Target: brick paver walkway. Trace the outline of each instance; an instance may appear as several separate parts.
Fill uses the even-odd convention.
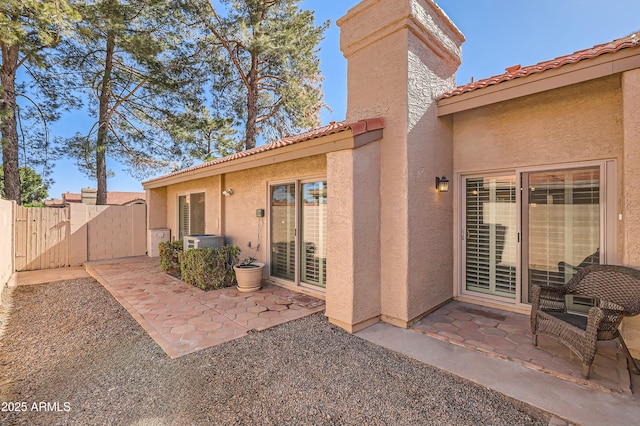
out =
[[[260,291],[249,293],[240,293],[233,287],[206,292],[162,272],[157,258],[137,257],[112,261],[90,262],[85,265],[87,271],[110,292],[172,359],[246,335],[249,330],[262,330],[324,310],[324,301],[272,285],[265,285]]]
[[[529,319],[526,315],[454,301],[447,304],[414,324],[413,329],[435,338],[482,352],[490,355],[517,362],[527,367],[578,383],[603,390],[627,393],[631,392],[630,378],[624,354],[617,346],[616,341],[600,342],[588,382],[582,378],[582,361],[565,346],[549,336],[540,335],[537,347],[532,345]]]

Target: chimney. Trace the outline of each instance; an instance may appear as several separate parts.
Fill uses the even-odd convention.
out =
[[[96,205],[97,199],[97,189],[93,188],[82,188],[81,191],[81,202],[84,204],[92,205]]]
[[[453,181],[453,138],[451,121],[437,117],[437,100],[440,95],[455,88],[455,74],[461,62],[461,46],[465,38],[434,0],[363,0],[337,22],[341,29],[341,49],[348,62],[347,122],[384,117],[385,127],[379,147],[380,217],[379,221],[380,261],[379,281],[375,289],[371,279],[366,286],[356,282],[353,286],[367,290],[350,296],[363,305],[372,294],[379,294],[379,300],[368,301],[368,306],[380,305],[379,317],[384,321],[404,327],[416,318],[452,297],[453,243],[453,192],[439,194],[434,187],[435,176],[446,176]],[[327,297],[327,315],[332,306]]]

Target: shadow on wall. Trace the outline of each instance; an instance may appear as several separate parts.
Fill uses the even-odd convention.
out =
[[[15,206],[15,271],[47,269],[71,266],[78,266],[87,261],[146,255],[146,206],[141,204],[126,206],[101,206],[78,204],[62,208],[27,208]]]

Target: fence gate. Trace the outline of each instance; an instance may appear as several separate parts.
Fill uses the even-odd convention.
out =
[[[70,219],[70,208],[29,208],[16,206],[16,242],[15,265],[16,271],[24,271],[64,267],[69,265]]]

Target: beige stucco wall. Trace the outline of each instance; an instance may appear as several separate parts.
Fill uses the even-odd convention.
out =
[[[234,194],[224,200],[224,207],[225,215],[224,226],[225,240],[242,248],[241,258],[252,256],[263,262],[268,262],[268,240],[267,236],[269,225],[269,184],[274,182],[317,177],[323,178],[326,174],[326,155],[319,155],[308,158],[226,174],[224,178],[225,182],[225,188],[233,189]],[[256,209],[264,209],[266,214],[265,219],[256,218]],[[258,242],[258,231],[261,223],[263,224],[259,239],[260,248],[255,257],[255,248]],[[329,188],[329,200],[332,195],[332,188]],[[250,241],[253,248],[246,247]],[[265,275],[269,272],[267,264]]]
[[[407,186],[409,195],[407,204],[408,236],[408,266],[407,311],[402,313],[407,320],[411,320],[452,298],[453,260],[451,256],[443,256],[442,253],[450,253],[452,249],[451,243],[453,204],[453,198],[450,193],[440,193],[435,190],[435,177],[444,175],[450,179],[453,169],[450,121],[437,119],[437,108],[434,100],[441,94],[455,87],[455,73],[461,61],[460,43],[464,40],[450,26],[436,20],[432,22],[426,14],[434,14],[426,2],[421,7],[414,11],[430,33],[438,35],[448,50],[445,54],[435,55],[431,44],[426,44],[419,34],[409,32],[409,68],[408,72],[409,114],[407,141],[407,161],[408,167]],[[390,274],[386,279],[392,279]]]
[[[623,148],[622,97],[619,75],[608,77],[466,111],[453,115],[454,141],[453,145],[454,173],[458,175],[507,171],[513,173],[515,168],[608,159],[617,160],[618,173],[621,177]],[[454,232],[454,255],[456,268],[455,291],[459,290],[459,240]],[[459,211],[457,202],[454,212],[455,229],[459,229]],[[454,199],[459,200],[461,187],[453,185]],[[618,237],[618,254],[622,244]],[[622,225],[618,223],[620,235]]]
[[[381,268],[380,257],[381,253],[380,228],[380,142],[374,142],[354,150],[346,150],[327,154],[327,177],[330,191],[328,220],[327,279],[326,314],[332,322],[352,332],[356,331],[378,320],[381,312],[380,274]]]
[[[384,138],[380,145],[380,180],[381,208],[380,212],[381,272],[380,289],[381,319],[402,326],[451,297],[451,258],[440,254],[451,251],[452,201],[449,195],[436,193],[434,186],[435,176],[450,175],[452,170],[450,135],[446,122],[437,120],[434,99],[442,93],[454,87],[454,73],[460,62],[460,46],[464,37],[431,0],[368,0],[360,3],[338,22],[341,28],[341,48],[348,61],[348,97],[347,120],[380,116],[385,118]],[[377,296],[372,290],[369,296],[374,301]],[[353,318],[361,318],[361,313],[353,312]]]
[[[326,173],[326,155],[318,155],[310,157],[236,172],[183,182],[166,187],[166,223],[154,222],[157,227],[171,229],[172,239],[177,239],[177,226],[178,195],[205,191],[205,233],[220,234],[225,235],[225,243],[237,245],[241,248],[241,259],[251,256],[262,262],[268,261],[267,237],[269,230],[269,183],[314,177],[324,177]],[[256,209],[265,209],[266,216],[262,220],[256,217]],[[261,226],[260,247],[256,257],[256,247],[258,243],[258,231]],[[233,194],[227,197],[223,196],[222,191],[232,188]],[[268,276],[268,266],[265,271],[265,276]],[[252,249],[247,246],[251,241]],[[162,195],[157,198],[162,202]]]
[[[516,167],[531,166],[614,158],[622,159],[622,101],[619,75],[596,80],[463,112],[454,115],[454,167],[456,173],[498,170],[512,170]]]
[[[624,146],[623,159],[624,163],[623,176],[623,205],[622,209],[623,219],[623,247],[622,260],[624,264],[640,269],[640,70],[636,69],[623,74],[622,78],[623,116],[623,134]],[[640,359],[640,316],[625,320],[623,324],[623,335],[634,357]]]
[[[616,220],[617,255],[609,258],[608,262],[640,268],[640,152],[640,69],[628,72],[459,113],[454,115],[454,170],[458,174],[500,171],[511,171],[518,167],[538,166],[595,160],[614,159],[616,166],[616,212],[622,214],[622,220]],[[623,334],[632,353],[636,358],[640,357],[640,317],[626,319],[622,326]],[[454,233],[454,254],[458,266],[459,242]],[[457,229],[459,215],[457,208],[454,214]],[[459,188],[454,188],[455,198],[459,198]],[[458,290],[458,279],[454,287]]]
[[[160,187],[146,190],[146,198],[148,207],[147,212],[147,223],[149,229],[154,229],[165,228],[167,224],[167,187]]]
[[[3,241],[0,245],[0,293],[2,292],[2,288],[8,281],[14,270],[15,242],[14,231],[14,220],[15,202],[0,199],[0,241]]]

